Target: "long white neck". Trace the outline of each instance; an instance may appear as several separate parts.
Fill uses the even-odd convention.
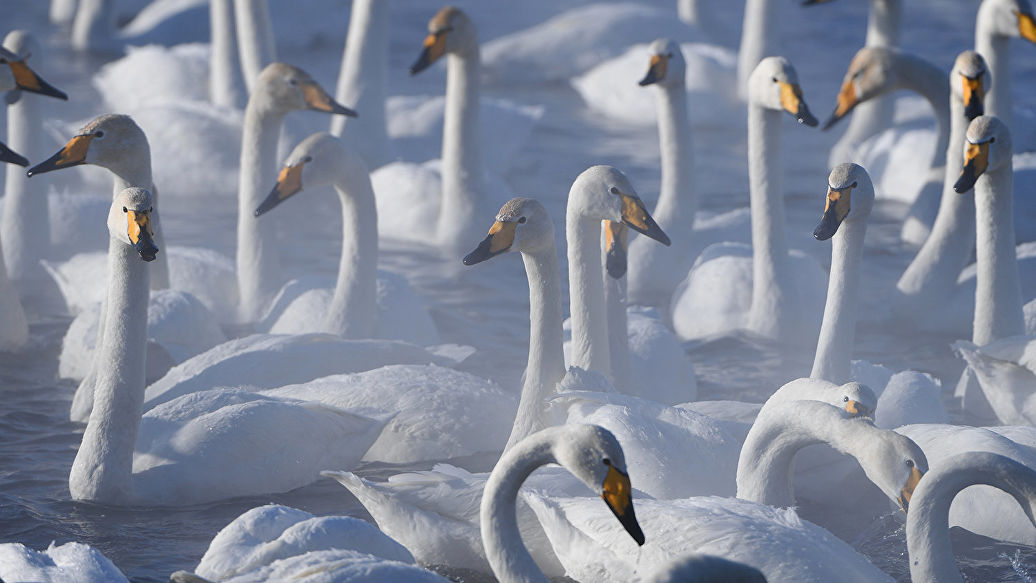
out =
[[[1009,160],[997,168],[986,171],[977,181],[974,188],[976,211],[976,298],[972,341],[980,347],[998,339],[1024,333],[1024,320],[1015,244],[1015,235],[1012,212],[1013,184],[1013,166]]]
[[[51,0],[49,8],[49,19],[52,24],[63,26],[67,25],[73,21],[78,5],[78,0]]]
[[[50,231],[46,190],[43,182],[29,180],[25,173],[12,167],[6,170],[4,211],[0,225],[0,237],[3,249],[3,258],[11,279],[21,281],[33,275],[42,273],[40,261],[48,256],[50,247]],[[20,99],[7,107],[7,146],[31,160],[44,159],[39,138],[41,123],[39,96],[22,92]]]
[[[984,97],[984,114],[997,116],[1008,128],[1012,127],[1013,119],[1013,101],[1010,91],[1010,77],[1011,67],[1010,62],[1009,37],[997,34],[993,25],[993,2],[984,2],[980,5],[976,20],[975,49],[985,60],[992,82]]]
[[[682,241],[685,247],[691,240],[692,230],[687,226],[692,224],[698,207],[698,199],[693,187],[694,176],[693,144],[687,106],[687,93],[684,84],[660,87],[657,92],[658,118],[661,161],[661,181],[658,201],[652,215],[663,231],[670,235],[673,247],[678,247]]]
[[[608,335],[610,370],[613,385],[621,390],[626,389],[632,383],[628,343],[627,302],[627,276],[617,279],[610,277],[606,272],[602,275],[609,334]]]
[[[375,335],[378,311],[377,300],[377,271],[378,249],[377,212],[373,190],[369,178],[365,176],[341,180],[334,186],[342,203],[343,223],[342,247],[337,281],[326,324],[326,331],[348,338],[370,338]]]
[[[748,113],[748,147],[753,260],[752,301],[748,319],[748,329],[770,338],[786,338],[790,332],[797,315],[791,312],[795,304],[787,267],[788,249],[784,227],[785,219],[783,199],[783,168],[781,162],[780,133],[781,112],[749,104]]]
[[[561,282],[556,249],[552,242],[548,248],[521,253],[529,284],[530,304],[530,332],[529,351],[524,383],[514,424],[505,451],[533,433],[550,426],[545,404],[565,374],[562,332]]]
[[[832,257],[826,303],[815,359],[810,377],[825,380],[840,385],[850,381],[850,367],[857,316],[859,281],[859,265],[861,260],[866,230],[866,217],[856,217],[842,223],[832,243]]]
[[[145,385],[145,349],[147,338],[147,311],[149,295],[149,269],[132,247],[114,239],[109,247],[109,273],[107,303],[108,317],[103,320],[104,331],[97,357],[97,379],[94,390],[93,408],[70,474],[69,485],[73,499],[112,503],[124,503],[132,497],[132,458],[141,417]]]
[[[902,8],[900,0],[871,0],[870,4],[865,45],[869,47],[884,47],[895,48],[899,46],[901,27],[901,18]]]
[[[923,59],[907,54],[901,54],[897,61],[897,66],[900,71],[901,87],[919,93],[930,103],[937,121],[937,143],[933,155],[933,166],[940,166],[949,141],[950,123],[950,90],[948,86],[946,72]]]
[[[771,0],[746,0],[742,31],[738,56],[738,81],[739,93],[744,100],[748,96],[748,79],[758,63],[765,57],[780,54],[777,50],[777,40],[779,36],[781,10],[779,8],[778,3]]]
[[[956,291],[956,281],[961,271],[970,260],[975,244],[975,196],[957,194],[952,187],[962,171],[965,134],[969,121],[965,115],[963,103],[958,98],[950,98],[950,133],[945,156],[945,179],[938,214],[928,237],[897,283],[897,288],[902,293],[932,298],[945,297]]]
[[[506,583],[547,583],[547,579],[538,567],[522,541],[517,522],[516,500],[520,486],[536,468],[556,461],[551,449],[551,441],[560,431],[548,430],[511,448],[502,455],[487,482],[483,493],[480,511],[481,532],[486,556],[497,579]]]
[[[268,10],[267,0],[234,0],[239,55],[243,77],[250,94],[253,90],[259,75],[265,66],[276,60],[275,42]]]
[[[480,217],[479,208],[484,190],[484,175],[481,156],[479,128],[480,60],[479,50],[477,44],[464,54],[452,53],[447,55],[447,80],[442,151],[442,199],[438,224],[438,234],[441,244],[448,250],[463,249],[478,240],[477,233],[476,217]]]
[[[254,216],[254,212],[272,186],[275,178],[271,173],[276,167],[277,143],[284,117],[283,113],[266,111],[252,98],[245,110],[239,178],[237,241],[237,270],[241,322],[252,322],[258,319],[269,298],[280,283],[279,258],[275,224],[269,220],[261,220]]]
[[[358,117],[332,116],[330,133],[338,136],[360,153],[369,168],[375,169],[393,160],[392,150],[387,133],[385,109],[388,63],[388,42],[389,0],[357,0],[353,3],[335,96],[335,100],[361,113]]]
[[[235,25],[233,0],[210,0],[211,53],[210,57],[209,96],[213,104],[237,108],[244,106],[246,93],[240,71]]]
[[[79,51],[88,51],[101,49],[112,43],[116,28],[115,0],[80,0],[73,24],[71,41],[73,48]]]
[[[566,233],[568,244],[568,260],[571,327],[571,365],[603,374],[610,379],[611,371],[607,316],[602,281],[603,273],[601,257],[601,219],[582,216],[572,208],[574,196],[570,193],[568,210],[566,214]]]
[[[927,473],[919,483],[912,496],[907,514],[906,533],[910,563],[911,580],[935,583],[950,583],[963,581],[954,559],[948,523],[950,507],[955,496],[963,489],[978,484],[991,486],[1007,492],[1017,500],[1029,518],[1033,521],[1032,508],[1036,502],[1036,473],[1031,469],[1008,458],[987,452],[968,452],[945,461]]]
[[[148,190],[152,193],[152,200],[155,211],[152,218],[152,229],[154,233],[154,240],[159,249],[165,249],[164,232],[161,225],[159,209],[159,192],[152,180],[150,150],[147,148],[134,151],[123,158],[118,165],[109,167],[110,171],[114,174],[113,187],[113,197],[127,188],[136,187]],[[152,263],[151,269],[150,282],[151,289],[157,290],[170,288],[170,282],[168,264],[168,259],[159,255]],[[110,246],[115,243],[110,242]],[[103,336],[103,327],[101,332]]]

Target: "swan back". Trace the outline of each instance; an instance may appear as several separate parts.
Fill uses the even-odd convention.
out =
[[[767,579],[759,570],[751,566],[716,556],[692,554],[678,559],[665,566],[653,574],[647,581],[651,583],[766,583]]]
[[[534,199],[516,196],[504,204],[497,215],[488,235],[475,250],[468,254],[463,260],[464,265],[473,265],[502,253],[513,251],[534,253],[548,251],[553,252],[555,244],[553,223],[543,205]]]
[[[796,71],[789,61],[783,57],[766,57],[756,66],[748,80],[748,104],[776,111],[786,111],[795,117],[801,123],[811,126],[817,126],[817,120],[809,110],[800,87]]]
[[[676,87],[683,88],[686,83],[686,63],[679,44],[667,38],[661,38],[654,41],[649,48],[651,56],[648,73],[638,84],[643,85],[655,84],[665,87]]]
[[[299,68],[285,63],[275,62],[266,66],[260,74],[247,106],[248,110],[257,110],[278,114],[286,114],[291,111],[310,109],[355,117],[356,113],[334,101],[332,97],[306,72]]]

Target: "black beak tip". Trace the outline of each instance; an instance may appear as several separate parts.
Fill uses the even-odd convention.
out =
[[[968,180],[968,177],[962,175],[955,183],[953,187],[954,191],[959,194],[963,194],[971,190],[974,185],[974,181]]]
[[[818,120],[808,110],[804,109],[797,114],[797,119],[799,123],[811,127],[816,127],[818,124]]]
[[[835,229],[831,229],[826,223],[822,223],[816,227],[813,233],[814,238],[819,241],[825,241],[831,239],[834,235],[836,231]]]

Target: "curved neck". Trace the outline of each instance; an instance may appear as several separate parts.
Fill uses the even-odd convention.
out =
[[[900,0],[871,0],[870,5],[865,45],[869,47],[884,47],[895,48],[899,46],[901,26],[901,5]]]
[[[748,107],[748,146],[753,262],[752,301],[748,319],[748,329],[770,338],[782,338],[788,334],[796,315],[789,313],[794,299],[790,297],[787,267],[788,248],[784,229],[785,219],[783,199],[783,168],[781,162],[780,133],[781,112],[767,109],[753,104]]]
[[[658,201],[652,215],[663,231],[677,236],[673,238],[674,245],[679,238],[689,240],[691,230],[676,226],[692,223],[698,206],[698,200],[693,188],[693,144],[687,108],[687,93],[683,83],[672,86],[659,86],[657,92],[658,120],[661,162],[661,182]]]
[[[571,365],[603,374],[610,379],[611,373],[607,318],[604,291],[602,283],[603,273],[601,257],[601,219],[583,217],[573,206],[573,200],[579,197],[570,192],[568,209],[566,215],[566,233],[568,244],[568,259],[571,326]]]
[[[1012,163],[1008,161],[994,170],[990,170],[980,176],[974,187],[976,210],[976,300],[972,342],[981,346],[1003,337],[1024,334],[1024,327],[1020,283],[1016,257],[1015,236],[1012,213],[1013,183]]]
[[[1032,522],[1032,508],[1036,501],[1036,472],[1008,458],[985,452],[971,452],[965,455],[953,458],[933,469],[919,482],[911,500],[907,516],[906,533],[912,580],[939,583],[959,582],[963,580],[954,560],[948,523],[950,507],[955,496],[962,490],[973,485],[987,485],[1002,490],[1015,498]]]
[[[274,183],[274,177],[271,173],[277,166],[276,154],[277,144],[284,117],[284,113],[268,112],[260,108],[256,99],[250,99],[245,111],[240,162],[238,204],[237,247],[236,258],[241,322],[252,322],[259,318],[268,298],[280,283],[275,223],[267,218],[254,217],[254,212]]]
[[[937,145],[933,155],[933,166],[938,166],[949,142],[950,120],[950,113],[949,102],[951,98],[946,72],[925,60],[909,54],[900,54],[896,62],[899,71],[900,87],[920,93],[932,106],[937,121],[938,133]]]
[[[103,321],[104,331],[97,355],[96,378],[92,411],[70,474],[69,485],[73,499],[112,503],[125,503],[132,495],[132,458],[141,417],[145,385],[145,347],[147,339],[147,313],[149,294],[149,270],[131,246],[112,239],[109,249],[107,316]]]
[[[458,249],[465,248],[478,238],[472,233],[477,217],[481,216],[478,209],[481,194],[484,190],[484,179],[480,147],[479,122],[479,81],[480,59],[478,47],[476,43],[467,53],[451,53],[447,55],[447,80],[442,151],[442,197],[438,225],[438,234],[440,241],[446,249]]]
[[[234,14],[233,0],[210,0],[210,24],[211,46],[209,88],[209,97],[213,104],[224,106],[238,108],[245,104],[245,95],[239,63]]]
[[[357,0],[353,2],[346,41],[336,88],[335,100],[362,113],[359,117],[354,118],[338,115],[332,117],[330,133],[343,137],[347,143],[360,153],[369,168],[375,169],[391,161],[393,157],[387,133],[385,105],[388,63],[388,42],[389,0]]]
[[[866,230],[866,217],[856,217],[855,220],[844,221],[832,243],[832,257],[826,302],[815,359],[810,377],[825,380],[840,385],[850,380],[850,367],[857,316],[859,280],[859,268]]]
[[[0,237],[3,249],[3,257],[8,273],[12,280],[19,281],[40,272],[40,261],[49,255],[50,241],[50,227],[45,183],[28,179],[24,172],[8,169],[6,173],[4,195],[4,211],[0,225]],[[32,160],[43,159],[45,153],[41,151],[39,138],[41,122],[39,97],[23,92],[16,103],[7,106],[7,146]]]
[[[276,59],[275,43],[266,0],[234,0],[239,55],[243,77],[250,94],[254,90],[254,86],[263,68]]]
[[[1013,117],[1013,101],[1010,91],[1010,62],[1009,37],[997,34],[993,25],[992,3],[984,2],[980,7],[976,18],[975,49],[984,59],[992,81],[984,97],[984,114],[997,116],[1008,127],[1012,127]],[[984,9],[988,4],[989,10]]]
[[[342,204],[343,222],[342,247],[337,281],[326,324],[326,331],[348,338],[370,338],[375,335],[378,310],[376,293],[378,248],[377,213],[374,195],[369,178],[364,176],[362,180],[354,177],[353,184],[347,184],[344,179],[334,185]]]
[[[748,92],[747,86],[750,75],[761,60],[767,56],[779,54],[777,47],[777,42],[780,26],[780,11],[776,1],[768,0],[746,0],[742,31],[738,56],[738,80],[739,94],[746,99]]]
[[[505,451],[509,450],[516,444],[528,436],[550,425],[545,406],[548,398],[554,393],[565,372],[562,332],[561,284],[557,252],[552,242],[550,247],[532,252],[522,252],[530,292],[530,334],[528,359],[522,391],[515,421]]]

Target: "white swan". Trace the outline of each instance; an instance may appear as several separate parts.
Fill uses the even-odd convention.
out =
[[[986,114],[998,116],[1006,126],[1013,127],[1013,100],[1011,96],[1011,72],[1009,42],[1012,37],[1019,37],[1036,44],[1036,20],[1028,0],[982,0],[976,17],[975,40],[975,49],[986,61],[992,80],[986,96],[985,109]]]
[[[678,583],[682,582],[711,583],[766,583],[766,578],[759,570],[744,564],[713,556],[695,554],[691,554],[678,559],[656,571],[645,580],[648,583]]]
[[[209,16],[210,30],[210,46],[208,96],[213,104],[226,107],[241,108],[246,102],[246,91],[239,62],[233,0],[210,0]]]
[[[146,263],[157,255],[150,228],[154,200],[146,190],[130,187],[114,197],[107,223],[111,238],[108,311],[98,357],[99,363],[93,409],[70,473],[69,486],[73,499],[113,504],[140,504],[157,505],[214,500],[233,496],[291,490],[313,480],[319,467],[355,464],[381,431],[386,419],[372,419],[313,404],[271,399],[237,390],[215,390],[171,401],[141,417],[145,366],[146,314],[149,275]],[[331,448],[312,448],[312,443],[335,443]]]
[[[246,106],[241,149],[238,199],[237,244],[236,258],[239,300],[238,317],[243,323],[255,322],[261,316],[281,284],[275,225],[270,221],[259,221],[254,212],[267,196],[269,185],[273,183],[273,169],[277,167],[277,144],[284,118],[290,111],[309,110],[355,116],[355,112],[336,103],[315,80],[299,68],[283,63],[272,63],[265,68],[259,76]]]
[[[238,51],[243,77],[249,93],[254,93],[261,82],[259,78],[267,66],[276,60],[276,47],[267,0],[234,0],[234,10]]]
[[[752,76],[748,117],[749,169],[753,244],[750,251],[743,245],[725,243],[707,247],[674,295],[671,307],[674,329],[681,338],[688,339],[745,328],[766,337],[802,343],[815,337],[819,326],[821,297],[814,291],[822,289],[825,276],[815,260],[800,253],[788,252],[785,230],[780,143],[780,113],[788,112],[807,125],[817,124],[803,100],[796,72],[786,58],[769,57],[760,62]]]
[[[392,294],[378,293],[380,288],[390,288],[395,281],[379,282],[377,217],[375,199],[366,165],[357,153],[329,134],[317,132],[299,143],[289,156],[271,193],[254,211],[257,218],[304,189],[332,185],[339,196],[343,213],[342,246],[337,281],[333,290],[324,288],[296,290],[297,294],[286,293],[294,282],[289,282],[274,301],[274,311],[265,317],[271,333],[298,334],[308,332],[327,332],[347,338],[381,338],[402,340],[422,345],[437,344],[438,335],[422,298],[414,293],[405,283]]]
[[[920,483],[915,491],[906,525],[907,540],[912,580],[939,583],[961,582],[963,579],[954,561],[949,532],[948,517],[953,499],[959,491],[973,484],[986,484],[1004,491],[1013,496],[1028,519],[1036,525],[1036,471],[1006,457],[984,452],[969,452],[948,459],[934,468]],[[1012,510],[1017,513],[1017,505]]]
[[[957,341],[952,347],[966,360],[969,371],[973,374],[985,397],[1000,422],[1013,425],[1036,425],[1036,335],[1022,335],[1003,338],[981,346],[965,341]]]
[[[10,543],[0,544],[0,579],[11,582],[22,581],[45,581],[51,583],[130,583],[124,574],[106,557],[99,551],[85,544],[73,542],[60,545],[51,544],[45,551],[36,551],[18,543]]]
[[[771,0],[746,0],[739,47],[737,73],[739,94],[744,101],[752,102],[752,77],[758,65],[767,57],[780,54],[779,37],[783,12],[779,4]]]

